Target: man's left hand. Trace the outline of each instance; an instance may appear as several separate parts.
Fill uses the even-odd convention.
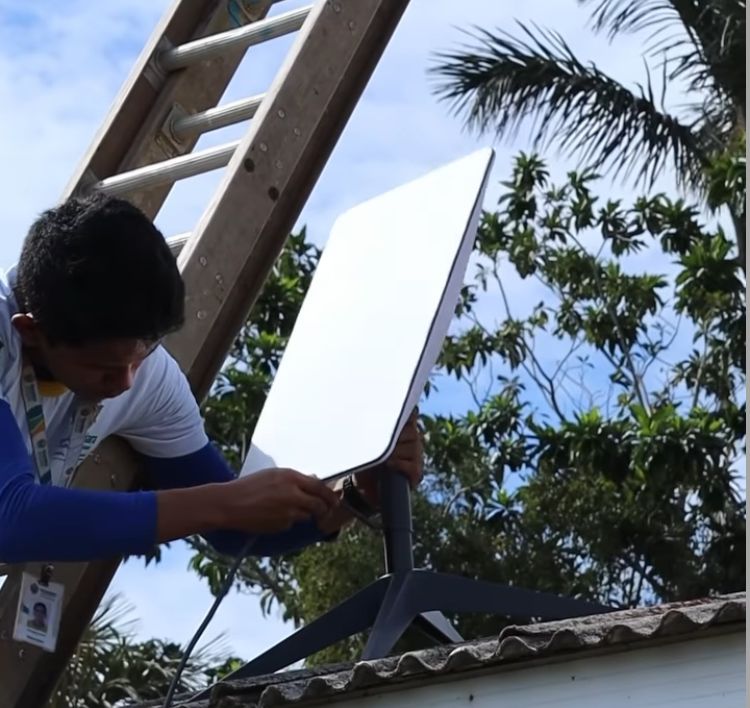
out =
[[[379,507],[380,496],[379,492],[380,478],[385,468],[403,475],[407,478],[411,487],[415,488],[421,480],[423,475],[423,444],[422,435],[418,426],[418,411],[415,410],[407,422],[398,439],[395,449],[383,465],[355,474],[356,487],[374,509]],[[339,506],[325,517],[318,520],[318,528],[325,534],[331,534],[337,532],[342,526],[352,520],[352,515],[345,507]]]
[[[383,466],[387,469],[402,474],[407,478],[412,489],[419,484],[423,476],[423,444],[422,435],[418,425],[418,413],[416,409],[408,420],[399,437],[393,452],[385,462]],[[382,466],[358,473],[355,477],[357,487],[370,504],[375,507],[379,506],[379,475],[382,471]]]

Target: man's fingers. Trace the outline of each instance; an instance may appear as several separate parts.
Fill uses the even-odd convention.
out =
[[[399,437],[397,441],[397,446],[402,445],[406,443],[413,443],[417,441],[420,437],[419,432],[416,428],[409,426],[404,428]]]
[[[388,460],[388,466],[393,469],[413,469],[418,471],[421,467],[421,460],[409,457],[407,458],[395,458]]]
[[[331,507],[324,500],[317,496],[308,493],[303,490],[298,488],[295,494],[292,502],[295,509],[303,512],[306,517],[312,516],[317,517],[325,516],[330,511]]]
[[[388,460],[388,468],[407,477],[413,487],[418,484],[422,477],[422,467],[420,461],[416,461],[412,459],[405,460],[404,459]]]
[[[393,452],[389,457],[389,459],[421,459],[423,456],[423,449],[421,444],[417,442],[412,442],[396,446]]]
[[[307,521],[313,516],[315,516],[315,514],[306,510],[300,509],[294,509],[290,511],[290,518],[293,523],[298,523]]]
[[[332,489],[319,479],[299,473],[298,484],[301,490],[322,500],[327,506],[332,508],[338,504],[339,499],[337,494]]]

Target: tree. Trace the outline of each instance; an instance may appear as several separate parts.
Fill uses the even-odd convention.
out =
[[[595,5],[592,15],[593,29],[615,39],[620,33],[649,32],[645,83],[631,90],[598,68],[593,62],[583,63],[559,33],[519,23],[520,38],[503,31],[477,31],[475,47],[441,54],[434,70],[439,82],[437,93],[465,117],[468,126],[481,132],[494,131],[498,137],[513,136],[524,119],[533,118],[535,144],[554,143],[568,155],[579,158],[582,164],[615,176],[619,173],[634,174],[637,182],[650,186],[667,167],[673,169],[678,185],[704,198],[709,188],[706,172],[713,160],[744,132],[746,111],[745,76],[745,0],[577,0],[581,5]],[[653,86],[648,62],[658,58],[657,70],[661,73],[664,92],[669,84],[698,97],[681,115],[669,111]],[[733,219],[741,267],[745,265],[745,230],[744,201],[740,214],[731,202],[725,202]]]
[[[137,641],[134,637],[134,623],[129,617],[133,609],[118,595],[107,597],[93,619],[61,679],[49,704],[50,708],[114,708],[165,696],[182,657],[184,648],[177,643],[155,639]],[[227,656],[216,644],[203,647],[190,657],[179,685],[179,692],[198,690],[237,667],[239,660]]]
[[[415,498],[416,560],[420,566],[596,600],[623,607],[651,602],[678,600],[745,587],[745,504],[735,485],[744,449],[745,289],[723,229],[701,223],[699,209],[661,194],[637,199],[631,204],[599,200],[592,191],[599,178],[591,171],[571,172],[563,185],[551,185],[545,164],[535,156],[519,156],[496,210],[483,215],[476,246],[477,269],[463,290],[454,334],[448,338],[423,404],[428,466],[425,483]],[[300,233],[291,238],[204,408],[210,433],[237,464],[241,458],[320,254]],[[237,585],[260,593],[265,611],[278,601],[286,618],[306,623],[381,573],[380,540],[367,529],[355,525],[338,540],[284,559],[247,559]],[[216,590],[228,565],[197,540],[193,566]],[[468,637],[495,633],[507,619],[494,617],[458,617],[460,628]],[[449,376],[464,385],[463,408],[439,411],[439,396]],[[539,292],[537,305],[524,312],[506,288],[514,278],[523,290]],[[351,658],[362,643],[359,637],[314,657],[313,661]],[[733,159],[715,166],[717,185],[737,177]],[[662,256],[647,272],[639,272],[639,259],[649,248]]]

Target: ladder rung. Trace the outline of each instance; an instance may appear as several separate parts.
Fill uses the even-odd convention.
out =
[[[178,140],[190,136],[197,135],[234,124],[253,117],[261,103],[265,93],[233,102],[201,112],[176,118],[172,122],[169,127],[174,138]]]
[[[237,148],[239,141],[227,144],[170,159],[106,178],[93,185],[92,189],[101,191],[111,195],[123,195],[138,189],[146,189],[167,183],[171,183],[226,166]]]
[[[173,255],[177,257],[188,241],[191,235],[190,232],[177,234],[166,239],[168,245]]]
[[[245,48],[299,30],[313,6],[308,6],[221,33],[198,39],[164,51],[158,56],[157,63],[166,71],[176,70],[223,53],[230,49]]]

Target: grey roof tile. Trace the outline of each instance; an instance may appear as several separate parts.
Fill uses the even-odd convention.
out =
[[[615,648],[638,642],[644,643],[682,638],[688,639],[712,628],[724,626],[727,630],[745,623],[745,592],[720,597],[627,610],[598,615],[520,626],[507,626],[498,637],[452,645],[442,646],[383,659],[287,672],[215,685],[208,701],[174,703],[192,708],[273,708],[298,706],[347,693],[424,678],[525,661],[536,658],[595,649]]]

